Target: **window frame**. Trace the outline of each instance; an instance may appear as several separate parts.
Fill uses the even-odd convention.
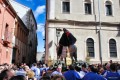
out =
[[[88,0],[88,1],[85,0],[84,2],[84,12],[86,15],[92,15],[93,12],[92,12],[93,11],[93,6],[92,6],[93,4],[92,3],[91,0]],[[86,4],[89,4],[90,5],[90,11],[89,10],[88,11],[86,11]],[[87,12],[87,13],[86,13]]]
[[[117,56],[117,47],[115,39],[111,39],[109,41],[109,50],[110,58],[117,58],[118,54]],[[110,43],[111,41],[112,40],[112,43]],[[111,48],[112,48],[112,49],[111,50]],[[114,55],[113,56],[113,54],[114,54]]]
[[[68,0],[64,0],[66,1],[62,1],[61,10],[62,8],[62,13],[70,13],[70,1]],[[68,1],[69,5],[67,6],[69,6],[69,10],[68,11],[66,10],[65,12],[64,7],[64,3],[67,3]]]
[[[113,6],[111,1],[106,1],[105,4],[105,15],[108,16],[113,16]],[[107,9],[109,8],[106,6],[110,6],[109,13]],[[110,13],[110,11],[111,11],[111,12]]]
[[[93,58],[95,57],[95,53],[94,40],[92,38],[88,38],[86,41],[87,52],[87,56]],[[92,51],[90,51],[91,48]],[[90,42],[90,40],[91,40],[91,41]],[[92,45],[91,46],[91,44],[92,44]],[[90,46],[89,47],[89,45],[90,45]]]

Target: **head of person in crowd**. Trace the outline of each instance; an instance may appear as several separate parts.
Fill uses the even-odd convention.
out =
[[[51,77],[55,76],[56,75],[62,75],[62,68],[59,64],[57,68],[56,66],[56,70],[53,71],[51,75]]]
[[[35,63],[33,63],[33,66],[36,67],[38,65]]]
[[[43,64],[43,68],[46,68],[46,64]]]
[[[66,79],[62,76],[60,75],[56,75],[52,77],[51,80],[64,80]]]
[[[11,68],[14,70],[18,70],[18,69],[17,65],[13,64],[12,63]]]
[[[59,65],[57,68],[58,73],[59,72],[62,72],[62,66]]]
[[[35,73],[28,67],[30,66],[25,66],[24,69],[26,72],[27,77],[28,75],[28,79],[32,79],[30,80],[34,79],[34,77]]]
[[[0,73],[0,80],[8,80],[13,76],[15,75],[11,72],[11,70],[6,69],[4,70]]]
[[[93,65],[89,65],[88,67],[90,72],[98,73],[98,68],[97,67]]]
[[[20,71],[24,71],[24,70],[23,67],[24,69],[24,64],[22,63],[21,62],[18,66],[18,70]]]
[[[98,74],[99,73],[100,74],[104,73],[104,68],[103,67],[99,68]]]
[[[62,66],[62,72],[68,71],[68,66]]]
[[[9,68],[9,64],[5,63],[3,64],[4,68],[4,69],[8,69]]]
[[[49,73],[44,73],[46,74],[43,74],[42,78],[39,80],[51,80],[50,75]]]
[[[44,68],[42,71],[42,77],[46,72],[46,70]]]
[[[81,71],[81,67],[76,65],[75,68],[76,71],[79,72]]]
[[[75,70],[75,69],[74,65],[69,65],[69,70]]]
[[[102,64],[99,63],[98,66],[99,68],[103,67]]]
[[[82,71],[86,71],[86,65],[85,62],[82,66]]]
[[[48,66],[48,64],[44,64],[46,65],[47,68]]]
[[[42,68],[43,66],[44,65],[40,64],[39,67]]]
[[[114,61],[110,60],[109,63],[112,64],[113,62]]]
[[[25,72],[29,71],[29,66],[24,66],[24,71],[27,71]]]
[[[58,66],[54,66],[50,68],[53,70],[51,71],[56,71],[57,67]]]
[[[27,80],[24,76],[20,75],[16,75],[18,76],[14,76],[9,79],[10,80]]]
[[[110,63],[107,63],[105,67],[107,71],[108,70],[109,72],[110,68]]]
[[[117,67],[115,63],[113,63],[110,65],[110,69],[112,72],[116,72],[117,71]]]

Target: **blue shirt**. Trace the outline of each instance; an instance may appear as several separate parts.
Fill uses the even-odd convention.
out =
[[[21,75],[25,77],[26,77],[26,72],[24,71],[16,71],[15,73],[16,77],[17,75]]]
[[[88,72],[83,78],[83,80],[106,80],[104,78],[96,73],[92,72]]]
[[[120,80],[120,75],[116,72],[108,72],[106,76],[106,79],[109,80]]]
[[[70,70],[68,71],[63,74],[66,80],[81,80],[80,76],[79,75],[76,71],[72,70]]]
[[[35,76],[36,77],[40,76],[40,72],[39,68],[33,66],[31,69],[33,72],[34,70]]]

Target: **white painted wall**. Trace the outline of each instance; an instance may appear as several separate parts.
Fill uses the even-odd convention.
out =
[[[88,24],[81,25],[71,24],[71,25],[66,23],[62,23],[52,22],[54,23],[48,22],[46,27],[48,27],[48,42],[49,44],[51,40],[52,42],[53,40],[52,47],[49,48],[49,52],[45,53],[50,55],[51,56],[53,60],[55,55],[56,55],[56,51],[54,43],[57,43],[56,31],[55,33],[57,27],[61,27],[61,29],[66,28],[77,38],[77,41],[75,45],[77,46],[78,50],[77,52],[78,60],[82,60],[84,61],[86,57],[87,53],[86,48],[86,42],[87,38],[92,38],[94,40],[95,54],[95,58],[90,59],[90,61],[95,63],[100,62],[99,55],[99,44],[98,33],[96,33],[96,30],[84,30],[87,29],[96,29],[96,26],[94,25],[86,25]],[[95,4],[94,6],[95,10],[94,9],[95,13],[94,15],[92,11],[92,15],[86,15],[84,12],[84,0],[69,0],[70,2],[71,7],[70,12],[71,10],[70,14],[64,14],[61,12],[62,8],[61,5],[64,0],[55,0],[55,7],[53,8],[52,9],[52,12],[56,12],[53,15],[49,14],[50,11],[48,11],[47,15],[51,17],[48,17],[48,21],[49,19],[53,19],[52,16],[55,16],[56,19],[53,20],[61,20],[59,21],[69,20],[85,22],[95,22],[95,15],[96,17],[96,21],[99,22],[98,5],[98,0],[92,0],[92,5]],[[118,30],[118,26],[116,26],[102,25],[101,32],[101,37],[102,57],[104,62],[109,61],[111,59],[114,61],[120,61],[120,42],[120,36],[117,36],[119,32],[117,31],[107,31],[102,29],[113,30]],[[112,2],[113,12],[113,16],[106,16],[105,13],[105,1],[107,0],[100,0],[100,16],[101,22],[116,23],[120,23],[120,13],[119,0],[111,0]],[[117,43],[117,58],[111,58],[110,59],[109,46],[109,39],[111,39],[111,38],[115,39]],[[52,0],[51,0],[49,5],[50,5],[50,9],[52,8],[54,4],[51,4],[52,2]],[[81,29],[81,28],[85,28],[86,29]],[[49,10],[49,8],[48,6],[48,10]],[[61,34],[63,33],[62,31]]]
[[[63,19],[70,20],[85,21],[95,21],[95,17],[94,17],[95,15],[96,13],[97,20],[98,22],[98,16],[99,18],[98,13],[98,0],[93,0],[95,4],[94,7],[95,5],[95,14],[93,13],[93,8],[92,11],[92,15],[85,15],[84,10],[84,0],[70,0],[70,8],[71,6],[70,10],[70,14],[63,14],[62,11],[62,1],[66,1],[64,0],[55,0],[55,14],[56,19],[65,20]],[[100,7],[101,11],[100,9],[101,16],[101,20],[104,22],[119,22],[120,20],[120,15],[119,15],[120,13],[119,0],[110,0],[112,1],[113,15],[114,16],[106,16],[105,13],[105,0],[100,0]],[[53,11],[54,9],[54,8],[52,9]],[[52,17],[54,15],[53,13]]]

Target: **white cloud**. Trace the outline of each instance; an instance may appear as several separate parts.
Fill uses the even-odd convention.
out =
[[[38,27],[37,32],[41,32],[43,36],[45,36],[44,25],[43,23],[40,23],[36,26]]]
[[[43,6],[38,6],[35,11],[35,13],[34,11],[35,17],[37,17],[41,14],[45,12],[45,5],[41,5]]]

